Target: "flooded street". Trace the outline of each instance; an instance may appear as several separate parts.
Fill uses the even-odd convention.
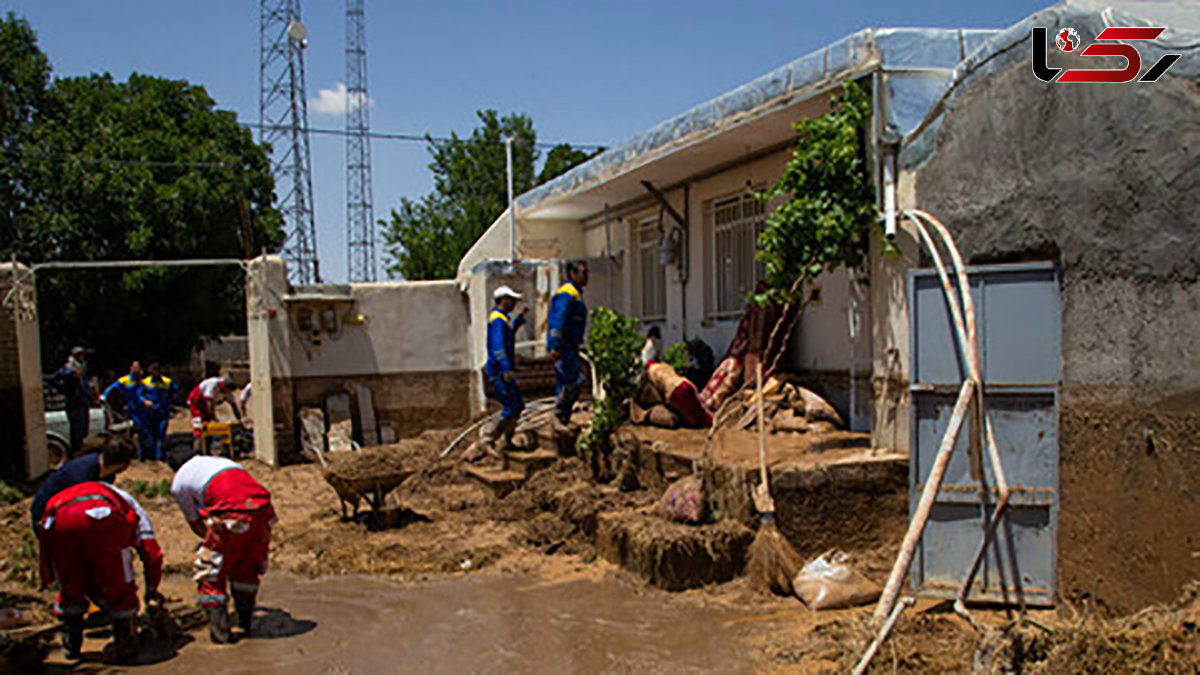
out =
[[[140,673],[354,673],[409,672],[438,673],[485,672],[750,672],[750,659],[741,643],[751,613],[698,607],[695,602],[655,591],[641,593],[610,579],[548,583],[523,576],[481,575],[406,585],[362,577],[310,580],[280,575],[269,578],[260,597],[255,630],[285,636],[247,640],[231,647],[214,647],[203,630],[172,659],[158,664],[132,669]]]

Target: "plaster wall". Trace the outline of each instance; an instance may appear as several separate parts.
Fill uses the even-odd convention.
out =
[[[1200,230],[1200,90],[1193,81],[1168,75],[1154,85],[1043,85],[1022,61],[975,80],[952,99],[943,120],[926,132],[932,153],[913,168],[911,201],[945,221],[970,264],[1053,259],[1062,269],[1063,348],[1060,396],[1060,595],[1119,613],[1174,598],[1186,582],[1200,575],[1195,539],[1185,524],[1200,520],[1200,441],[1200,366],[1195,339],[1200,325]],[[893,291],[898,275],[881,283],[887,310],[876,315],[885,350],[900,347],[902,377],[907,374],[906,310]],[[876,375],[888,372],[876,352]]]

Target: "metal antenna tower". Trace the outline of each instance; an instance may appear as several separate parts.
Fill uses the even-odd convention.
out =
[[[346,32],[345,54],[346,58],[346,184],[348,271],[350,281],[376,281],[375,225],[373,214],[370,143],[369,138],[369,100],[367,90],[367,75],[364,0],[345,0]]]
[[[286,235],[282,252],[287,264],[291,281],[300,284],[320,282],[314,217],[311,163],[303,53],[307,45],[307,32],[300,18],[300,0],[260,0],[260,141],[269,144],[272,149],[272,168]]]

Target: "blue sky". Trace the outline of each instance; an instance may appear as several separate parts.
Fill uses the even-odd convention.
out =
[[[413,2],[366,0],[368,63],[372,126],[375,131],[400,133],[465,134],[474,126],[474,110],[486,108],[530,114],[541,140],[612,144],[860,28],[886,26],[1007,27],[1050,3],[1036,0],[983,3],[952,1],[731,2],[658,0],[637,2],[580,0],[491,2],[460,0]],[[237,111],[242,120],[258,120],[258,3],[251,0],[9,0],[8,8],[31,22],[58,76],[107,71],[122,80],[134,71],[204,84],[221,107]],[[343,281],[346,273],[344,144],[340,137],[316,135],[312,142],[318,249],[325,281]],[[344,23],[342,1],[307,1],[302,8],[310,45],[306,55],[308,97],[312,100],[344,79]],[[417,197],[431,188],[424,144],[377,140],[372,143],[376,219],[385,219],[402,196]],[[310,126],[343,128],[343,118],[310,109]]]

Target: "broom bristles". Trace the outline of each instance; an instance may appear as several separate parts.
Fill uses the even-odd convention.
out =
[[[792,581],[803,565],[803,561],[799,554],[778,529],[774,521],[770,520],[760,527],[747,553],[747,574],[752,585],[761,590],[768,590],[780,595],[791,595],[793,591]]]

